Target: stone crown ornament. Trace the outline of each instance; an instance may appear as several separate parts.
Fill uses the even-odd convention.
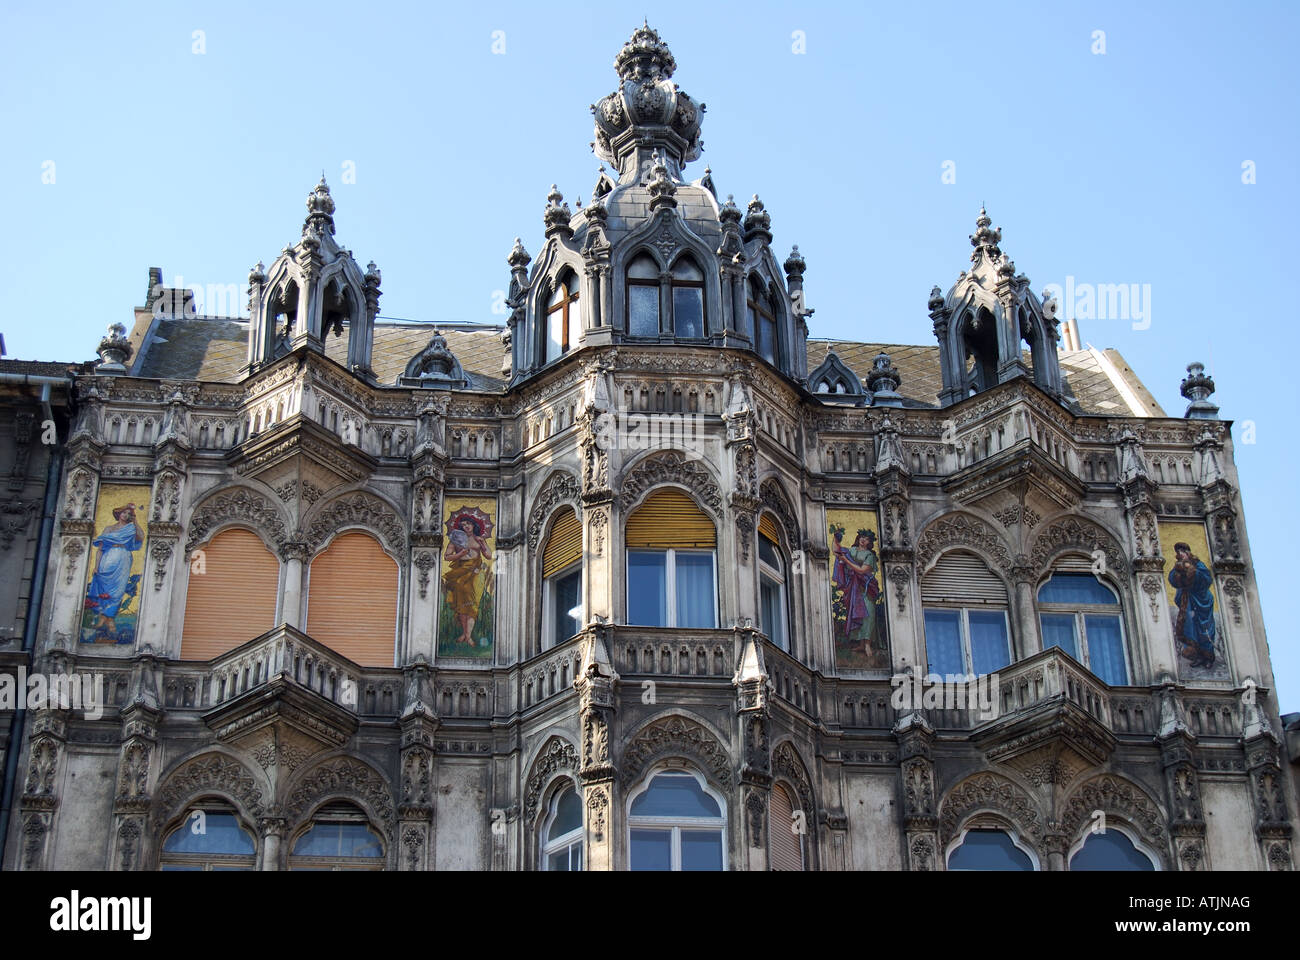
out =
[[[639,166],[635,161],[641,153],[658,150],[662,153],[670,175],[677,176],[683,164],[698,158],[701,152],[700,125],[705,106],[697,103],[670,80],[677,66],[673,55],[656,30],[643,23],[626,43],[614,62],[621,82],[619,89],[598,101],[592,108],[595,119],[595,140],[593,147],[598,157],[616,167],[624,181],[638,174]]]

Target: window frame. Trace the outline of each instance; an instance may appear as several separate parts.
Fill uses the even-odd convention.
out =
[[[683,872],[681,866],[681,835],[683,831],[699,833],[717,833],[720,838],[722,861],[720,873],[730,870],[728,809],[725,796],[711,786],[703,775],[690,764],[671,760],[654,767],[642,777],[636,789],[630,792],[625,803],[625,825],[624,832],[627,854],[627,870],[636,870],[632,862],[632,833],[634,829],[670,830],[670,861],[669,872]],[[648,791],[656,778],[664,775],[693,777],[704,793],[718,804],[721,817],[659,817],[632,814],[632,806],[637,799]]]
[[[664,272],[655,259],[647,252],[643,250],[631,255],[624,270],[624,334],[629,337],[635,337],[645,339],[658,338],[664,334],[664,319],[663,300]],[[655,290],[656,318],[656,330],[653,334],[647,333],[637,333],[632,331],[631,291],[633,286],[649,288]],[[657,269],[658,275],[655,279],[632,276],[632,267],[643,258]]]
[[[781,319],[774,299],[759,279],[752,279],[747,285],[747,311],[751,318],[749,323],[754,351],[769,363],[778,368],[782,366],[783,352],[781,342]],[[763,338],[760,333],[764,319],[772,323],[772,331],[771,358],[763,352]],[[756,289],[756,285],[762,289]]]
[[[1082,602],[1039,601],[1039,593],[1057,576],[1083,575],[1081,571],[1054,570],[1037,587],[1034,595],[1039,634],[1043,650],[1060,647],[1056,645],[1048,646],[1043,621],[1043,615],[1071,615],[1074,619],[1074,636],[1079,656],[1070,655],[1098,679],[1109,686],[1130,686],[1134,678],[1124,613],[1124,606],[1118,590],[1099,576],[1089,574],[1116,599],[1113,604],[1097,604]],[[1091,667],[1091,653],[1086,634],[1086,620],[1088,616],[1112,617],[1118,622],[1125,672],[1124,683],[1112,684],[1100,677]],[[1070,651],[1062,649],[1068,656]]]
[[[703,340],[709,336],[707,301],[704,273],[689,255],[683,255],[675,261],[668,274],[668,300],[672,310],[672,334],[674,338],[696,340]],[[698,289],[700,293],[700,317],[701,329],[698,336],[692,336],[680,333],[678,329],[675,290],[680,289]],[[679,266],[689,266],[700,274],[701,279],[697,281],[677,277],[675,272]]]
[[[1107,815],[1105,826],[1107,832],[1113,831],[1122,835],[1131,843],[1135,850],[1147,858],[1153,865],[1152,872],[1162,872],[1164,868],[1162,859],[1155,850],[1145,843],[1131,826]],[[1065,857],[1065,870],[1072,873],[1071,862],[1076,855],[1081,852],[1095,831],[1088,825],[1067,851]],[[1118,871],[1111,867],[1111,872],[1125,872],[1144,873],[1148,871]],[[1099,872],[1097,871],[1076,871],[1080,872]]]
[[[579,851],[579,872],[586,869],[585,831],[585,809],[582,803],[582,795],[574,781],[566,781],[564,786],[556,789],[549,802],[547,814],[543,819],[539,833],[538,853],[539,859],[539,872],[558,872],[549,870],[550,856],[567,850],[571,873],[573,861],[573,850],[576,846]],[[559,802],[567,792],[573,792],[578,800],[583,822],[576,828],[556,838],[550,838],[551,827],[557,818]]]
[[[716,548],[647,548],[637,547],[624,549],[625,563],[624,568],[625,590],[625,618],[627,625],[657,628],[688,629],[717,629],[719,621],[718,602],[718,565]],[[712,626],[702,627],[682,627],[677,624],[676,571],[676,557],[678,553],[709,556],[711,560]],[[630,557],[631,553],[662,553],[668,555],[665,564],[666,605],[668,624],[640,624],[632,622],[630,613],[633,584],[630,567]]]
[[[965,825],[955,839],[950,842],[944,853],[943,866],[945,871],[978,873],[987,872],[1043,872],[1044,868],[1041,860],[1035,850],[1026,843],[1015,828],[1002,822],[980,822],[976,820]],[[994,831],[1004,833],[1015,848],[1028,856],[1031,866],[1031,871],[1010,871],[954,869],[949,867],[950,858],[964,845],[967,834],[973,831]]]
[[[998,670],[1008,668],[1016,662],[1009,607],[990,604],[986,606],[951,603],[937,603],[930,602],[922,605],[922,629],[926,652],[926,666],[927,674],[938,673],[931,666],[928,639],[925,635],[925,613],[931,610],[956,612],[960,614],[959,622],[962,642],[964,675],[977,677],[990,675]],[[1003,616],[1007,654],[1007,663],[989,673],[979,674],[974,671],[973,656],[969,623],[970,612],[999,613]]]
[[[759,531],[757,535],[760,542],[764,540],[771,544],[778,560],[783,565],[781,569],[774,569],[762,556],[761,549],[756,547],[756,553],[759,583],[758,607],[761,630],[784,652],[793,654],[791,639],[791,615],[787,575],[788,563],[780,544]],[[782,635],[779,639],[773,636],[766,621],[766,613],[763,600],[763,589],[768,582],[777,590],[777,601],[780,613]]]
[[[177,825],[164,833],[158,847],[157,872],[169,872],[168,867],[179,868],[186,872],[215,872],[219,870],[233,869],[243,871],[257,871],[261,849],[261,841],[258,832],[250,827],[236,809],[229,804],[214,800],[195,802],[186,808]],[[219,814],[232,817],[237,827],[253,840],[253,852],[249,854],[205,853],[183,853],[169,852],[165,849],[168,841],[181,830],[190,829],[191,819],[195,813],[202,811],[205,816]]]
[[[383,833],[377,829],[366,812],[348,801],[326,802],[303,823],[293,835],[286,847],[286,866],[288,870],[331,872],[355,871],[374,872],[386,870],[389,851]],[[378,857],[350,857],[295,854],[294,849],[315,827],[329,824],[360,824],[378,841],[381,852]],[[332,808],[335,803],[346,803],[353,807],[354,813]]]
[[[548,650],[568,640],[582,630],[582,618],[578,618],[575,632],[565,637],[556,637],[557,604],[556,595],[559,583],[576,573],[579,577],[578,584],[578,607],[585,609],[584,590],[585,571],[583,560],[579,559],[548,577],[543,577],[541,649]]]
[[[542,364],[546,365],[560,359],[577,346],[571,342],[571,325],[574,320],[581,321],[580,286],[576,273],[570,270],[557,279],[546,300],[542,328]],[[558,353],[553,357],[550,350],[552,342],[550,332],[552,315],[560,312],[561,343]],[[578,304],[575,317],[570,316],[570,306]],[[558,303],[552,302],[562,290],[563,295]]]

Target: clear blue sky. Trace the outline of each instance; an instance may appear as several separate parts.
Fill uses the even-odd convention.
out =
[[[1300,653],[1286,607],[1297,525],[1293,490],[1300,443],[1294,326],[1287,290],[1299,259],[1297,6],[1287,3],[764,4],[479,4],[55,4],[6,2],[0,17],[0,118],[7,133],[0,157],[0,261],[7,301],[2,328],[11,358],[89,359],[107,323],[130,321],[152,265],[193,285],[241,283],[258,258],[268,263],[299,234],[306,195],[324,169],[338,203],[338,240],[384,270],[383,315],[424,320],[498,322],[492,296],[509,282],[505,257],[516,234],[536,253],[548,185],[586,199],[596,178],[589,104],[614,88],[613,57],[645,13],[673,48],[681,87],[706,104],[704,157],[687,170],[695,178],[710,163],[720,194],[762,195],[782,255],[793,241],[805,255],[814,336],[931,344],[925,303],[932,284],[948,287],[968,262],[968,236],[981,201],[1004,232],[1003,247],[1039,291],[1047,283],[1150,284],[1151,326],[1137,331],[1129,320],[1080,322],[1085,342],[1119,349],[1170,414],[1182,415],[1178,385],[1189,360],[1205,361],[1218,385],[1223,417],[1254,421],[1256,442],[1235,450],[1283,712],[1300,710]],[[1254,162],[1256,184],[1242,184],[1242,162]],[[493,31],[504,31],[505,54],[493,54]],[[794,31],[803,31],[806,53],[792,53]],[[944,161],[954,163],[956,183],[942,183]],[[355,163],[355,185],[341,182],[346,162]],[[1105,31],[1105,54],[1094,53],[1096,30]]]

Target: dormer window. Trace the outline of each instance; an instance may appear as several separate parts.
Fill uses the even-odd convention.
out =
[[[581,317],[578,282],[576,275],[569,271],[557,284],[547,307],[547,335],[545,361],[550,362],[568,352],[578,341],[581,335]]]
[[[702,338],[705,332],[704,313],[704,275],[694,261],[684,256],[674,264],[671,273],[674,336],[681,338]]]
[[[627,281],[627,332],[633,336],[658,336],[660,329],[660,316],[659,267],[649,255],[643,254],[635,259],[628,268]]]
[[[754,331],[756,351],[772,364],[777,366],[780,352],[777,317],[777,310],[772,298],[768,295],[759,279],[755,276],[750,283],[750,297],[747,304],[747,316],[749,328]]]

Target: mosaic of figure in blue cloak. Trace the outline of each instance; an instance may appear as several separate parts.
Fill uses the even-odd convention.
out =
[[[134,553],[143,546],[144,533],[135,516],[136,505],[129,503],[112,510],[115,523],[105,527],[91,544],[100,550],[94,572],[87,591],[85,608],[98,616],[93,627],[98,638],[102,634],[112,638],[117,632],[115,619],[134,594],[139,576],[131,577]]]
[[[1205,563],[1193,555],[1190,547],[1185,541],[1174,544],[1176,561],[1168,576],[1169,582],[1176,590],[1175,603],[1177,610],[1175,633],[1181,655],[1197,667],[1212,667],[1215,662],[1215,638],[1214,599],[1210,589],[1213,579],[1212,573]]]

